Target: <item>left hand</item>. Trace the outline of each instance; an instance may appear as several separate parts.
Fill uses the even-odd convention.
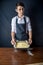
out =
[[[28,39],[29,44],[31,45],[32,43],[32,39]]]

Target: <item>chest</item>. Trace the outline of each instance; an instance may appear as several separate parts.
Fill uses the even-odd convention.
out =
[[[16,22],[18,24],[23,24],[21,25],[25,24],[25,20],[23,19],[17,19]]]

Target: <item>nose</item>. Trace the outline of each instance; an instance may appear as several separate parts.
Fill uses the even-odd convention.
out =
[[[23,12],[23,8],[22,7],[21,12]]]

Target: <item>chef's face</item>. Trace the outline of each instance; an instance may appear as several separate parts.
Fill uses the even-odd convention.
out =
[[[17,6],[16,11],[18,14],[18,15],[22,16],[24,13],[24,7],[20,6]]]

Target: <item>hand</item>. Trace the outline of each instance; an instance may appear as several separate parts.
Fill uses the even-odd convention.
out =
[[[16,40],[14,39],[12,39],[11,42],[12,45],[16,44]]]
[[[30,39],[28,40],[29,44],[32,44],[32,39]]]

